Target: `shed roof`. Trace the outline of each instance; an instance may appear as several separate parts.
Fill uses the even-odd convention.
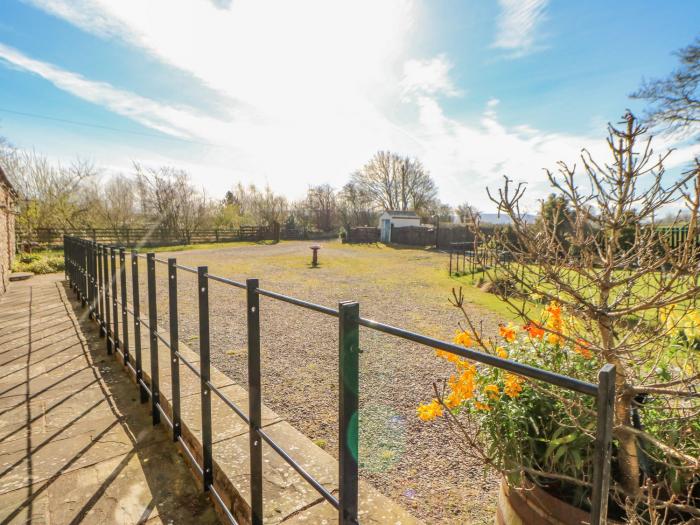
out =
[[[410,211],[390,210],[386,210],[385,213],[390,215],[392,217],[415,218],[419,218],[415,211]]]

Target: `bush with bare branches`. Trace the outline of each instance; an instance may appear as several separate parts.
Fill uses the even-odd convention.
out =
[[[506,179],[503,187],[488,196],[511,221],[509,231],[490,239],[510,254],[510,262],[487,270],[488,279],[509,281],[519,292],[501,296],[523,322],[501,326],[499,340],[485,338],[478,323],[467,315],[462,290],[454,291],[453,304],[464,312],[465,323],[455,341],[492,353],[593,382],[602,364],[613,363],[617,370],[610,513],[634,523],[684,523],[700,518],[700,313],[696,308],[699,284],[700,252],[697,218],[700,207],[700,164],[668,183],[663,164],[669,153],[655,156],[646,130],[629,112],[619,127],[609,126],[608,144],[612,160],[602,163],[583,150],[580,167],[560,163],[557,173],[546,172],[559,204],[541,212],[539,222],[530,225],[521,209],[525,186]],[[501,471],[511,483],[534,482],[584,510],[590,503],[595,406],[590,399],[499,371],[482,369],[448,354],[443,356],[455,362],[456,374],[436,390],[436,399],[419,408],[419,416],[427,420],[442,415],[451,422],[465,451]],[[670,235],[669,224],[661,228],[654,219],[671,207],[683,205],[683,224],[677,219],[670,227],[682,228],[683,235]],[[475,236],[481,236],[476,215],[473,222]]]

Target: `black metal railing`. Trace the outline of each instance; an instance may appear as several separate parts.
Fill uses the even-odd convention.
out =
[[[64,239],[66,277],[83,305],[89,307],[89,315],[98,323],[109,353],[118,352],[135,377],[142,403],[150,399],[153,425],[165,420],[172,431],[173,440],[181,445],[188,459],[203,481],[203,489],[210,492],[232,524],[237,522],[214,486],[211,399],[213,393],[249,426],[251,523],[261,525],[263,516],[263,475],[262,444],[263,440],[337,510],[340,525],[358,525],[358,399],[360,360],[359,326],[364,327],[423,345],[432,349],[440,349],[468,359],[597,398],[597,426],[595,442],[591,524],[598,525],[606,521],[610,475],[615,369],[611,364],[600,369],[598,385],[480,352],[403,329],[360,317],[358,302],[343,302],[335,309],[260,288],[258,279],[247,279],[245,283],[210,274],[207,265],[193,268],[177,264],[175,257],[165,260],[156,258],[154,253],[145,254],[147,273],[148,322],[141,318],[137,259],[145,257],[136,251],[131,251],[132,278],[131,309],[127,300],[126,253],[123,247],[110,246],[67,235]],[[310,474],[262,429],[260,349],[260,295],[338,318],[339,332],[339,492],[337,498]],[[210,381],[210,357],[209,281],[215,281],[246,291],[248,358],[248,410],[247,414]],[[179,352],[177,278],[178,270],[197,274],[198,291],[200,364],[198,369]],[[179,365],[180,361],[200,378],[202,437],[202,461],[200,465],[181,434]],[[169,306],[169,339],[159,332],[156,296],[156,263],[167,265]],[[171,420],[161,405],[158,364],[159,342],[169,349],[171,361]],[[150,354],[150,384],[143,379],[141,337],[141,325],[149,330]],[[134,328],[133,340],[128,337],[128,315],[132,315]]]

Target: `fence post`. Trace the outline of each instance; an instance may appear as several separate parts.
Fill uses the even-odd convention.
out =
[[[179,350],[178,335],[177,282],[176,258],[168,258],[169,307],[170,342],[172,401],[173,440],[177,442],[178,438],[181,434],[180,396],[179,359],[178,354]]]
[[[359,372],[359,302],[340,302],[339,307],[339,492],[339,525],[358,525],[358,416]]]
[[[108,256],[109,256],[109,247],[106,245],[103,246],[103,283],[105,298],[105,330],[107,353],[111,355],[113,350],[112,341],[111,319],[110,288],[110,276]]]
[[[210,343],[209,314],[207,266],[200,266],[196,269],[198,274],[199,306],[199,343],[200,365],[201,413],[202,422],[203,478],[204,490],[208,491],[213,482],[212,433],[211,398],[211,390],[209,385],[210,377]]]
[[[100,320],[99,297],[98,263],[97,244],[94,240],[91,244],[91,260],[92,276],[93,298],[93,305],[94,319],[99,323]]]
[[[111,285],[112,287],[112,301],[113,343],[113,349],[118,352],[120,348],[119,335],[118,307],[117,290],[117,284],[116,261],[115,248],[110,246]]]
[[[599,381],[597,399],[597,423],[594,456],[594,466],[591,517],[591,525],[599,525],[607,522],[607,513],[611,463],[611,449],[615,394],[615,366],[611,364],[605,364],[598,374]]]
[[[131,250],[132,277],[132,299],[134,322],[134,342],[136,381],[138,385],[140,394],[140,402],[145,403],[148,398],[146,390],[143,385],[142,360],[141,322],[140,319],[140,299],[139,282],[138,259],[138,254],[136,250]]]
[[[246,283],[247,289],[247,315],[248,347],[249,419],[250,417],[249,434],[250,466],[251,486],[251,525],[263,525],[263,484],[262,443],[258,433],[261,423],[261,381],[259,296],[257,292],[259,283],[258,279],[247,279]]]
[[[147,260],[148,303],[149,311],[149,335],[150,345],[151,391],[152,420],[154,425],[160,424],[159,397],[159,370],[158,355],[157,318],[156,287],[155,262],[155,253],[147,253]]]
[[[125,248],[121,247],[119,250],[120,272],[121,301],[122,319],[122,336],[123,342],[122,351],[124,365],[127,366],[127,370],[128,372],[129,354],[128,319],[127,304],[127,285],[125,257]]]

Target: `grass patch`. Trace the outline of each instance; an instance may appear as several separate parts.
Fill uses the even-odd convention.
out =
[[[187,251],[194,250],[206,250],[237,247],[262,246],[284,243],[284,241],[279,242],[266,240],[268,241],[238,241],[215,243],[206,243],[182,245],[177,245],[153,247],[145,247],[140,249],[139,251],[145,253],[151,252],[155,253],[164,252]]]
[[[48,274],[63,271],[65,267],[63,253],[62,251],[52,250],[30,253],[23,253],[18,255],[15,260],[12,267],[12,272],[30,272],[36,274]]]

